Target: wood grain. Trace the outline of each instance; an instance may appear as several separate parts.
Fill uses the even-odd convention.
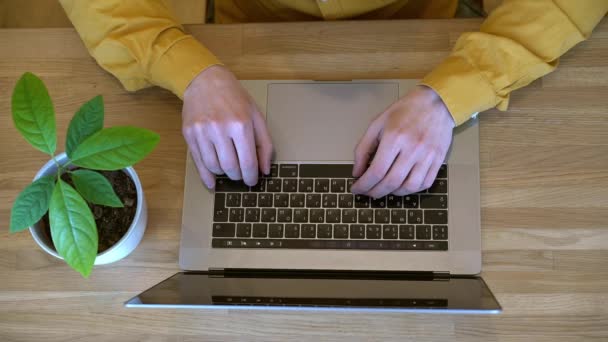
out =
[[[267,313],[223,310],[215,312],[123,309],[122,302],[176,272],[183,189],[185,146],[180,133],[180,102],[167,91],[152,88],[131,94],[121,89],[119,83],[95,64],[72,29],[0,29],[0,175],[0,341],[223,341],[246,340],[283,341],[287,340],[360,341],[575,341],[608,339],[608,100],[608,21],[604,20],[590,39],[564,56],[558,71],[513,94],[508,112],[492,110],[481,115],[481,157],[483,276],[505,309],[503,315],[492,317],[469,316],[338,313]],[[91,279],[85,281],[63,264],[38,249],[28,233],[8,235],[10,204],[20,190],[29,182],[46,157],[29,148],[11,125],[9,95],[19,75],[28,69],[45,79],[55,102],[61,147],[68,120],[81,103],[97,94],[104,94],[108,125],[135,124],[160,133],[162,142],[153,154],[137,166],[148,200],[150,220],[143,242],[131,256],[115,264],[95,268]],[[478,28],[480,20],[439,20],[431,21],[356,22],[190,26],[189,30],[212,49],[242,79],[289,79],[420,78],[446,55],[460,33]]]

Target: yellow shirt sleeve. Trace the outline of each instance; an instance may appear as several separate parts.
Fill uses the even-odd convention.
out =
[[[524,86],[554,70],[558,62],[558,58],[575,45],[589,37],[594,27],[598,24],[608,11],[608,0],[505,0],[503,4],[494,10],[481,26],[480,32],[466,33],[459,38],[450,56],[424,78],[421,83],[434,89],[443,100],[450,111],[457,125],[461,124],[468,120],[472,114],[496,107],[501,110],[507,110],[510,92]]]
[[[60,0],[62,6],[84,42],[85,46],[101,67],[117,77],[126,89],[132,91],[154,85],[168,89],[181,98],[192,79],[207,67],[220,63],[218,59],[192,36],[186,34],[166,3],[160,0]]]

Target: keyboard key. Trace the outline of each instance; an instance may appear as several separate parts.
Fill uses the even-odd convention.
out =
[[[447,240],[448,238],[448,227],[444,225],[436,225],[434,226],[433,227],[433,240]]]
[[[302,223],[307,223],[308,221],[308,209],[294,209],[293,218],[293,222]]]
[[[447,178],[447,165],[445,164],[443,164],[440,168],[438,172],[438,174],[436,178]]]
[[[247,208],[245,211],[245,221],[248,222],[259,222],[260,218],[260,209],[258,208]]]
[[[300,225],[298,224],[286,224],[285,227],[285,238],[299,238],[300,232]]]
[[[377,223],[389,223],[390,221],[390,210],[386,209],[376,209],[375,212],[374,222]]]
[[[422,215],[422,210],[408,210],[408,223],[413,224],[420,224],[423,222],[422,219],[423,213]]]
[[[391,210],[391,223],[396,224],[402,224],[407,223],[407,211],[404,209],[395,209]]]
[[[403,197],[404,204],[404,208],[418,208],[418,195],[414,194],[410,194],[412,195],[407,195]]]
[[[276,220],[276,209],[274,208],[263,208],[262,211],[261,221],[264,222],[275,222]]]
[[[313,192],[314,190],[313,179],[300,179],[299,182],[299,192]]]
[[[301,237],[304,238],[315,238],[316,236],[316,225],[312,224],[302,224],[301,227]]]
[[[347,187],[346,192],[350,193],[352,192],[351,190],[353,183],[354,185],[355,180],[351,178],[347,180]]]
[[[320,208],[321,206],[321,195],[319,194],[307,194],[306,197],[306,207],[311,208]]]
[[[236,236],[239,237],[251,237],[252,225],[251,223],[238,223],[236,229]]]
[[[397,239],[399,230],[397,225],[384,225],[383,227],[382,238],[385,239]]]
[[[325,222],[330,223],[340,223],[341,215],[341,210],[339,209],[329,209],[326,211],[326,215]]]
[[[399,239],[414,239],[415,237],[415,226],[413,225],[399,225]]]
[[[419,240],[430,240],[431,238],[431,226],[427,225],[420,225],[416,226],[416,239]]]
[[[273,195],[268,193],[261,193],[263,194],[259,194],[259,207],[272,207],[273,203]]]
[[[437,179],[433,184],[428,190],[429,193],[447,193],[448,191],[448,183],[447,179]]]
[[[381,239],[382,231],[381,226],[379,225],[367,225],[366,228],[366,238],[369,239]]]
[[[353,239],[364,239],[365,237],[365,226],[363,225],[350,225],[350,238]]]
[[[330,224],[320,224],[318,225],[317,226],[317,238],[331,238],[332,236],[332,225]]]
[[[266,185],[268,193],[269,192],[281,192],[282,186],[281,187],[282,182],[281,179],[278,179],[274,178],[272,179],[267,179]]]
[[[279,173],[280,177],[298,177],[298,165],[294,164],[281,164],[279,167]]]
[[[278,165],[276,164],[271,164],[271,171],[269,177],[275,178],[279,176],[278,167]]]
[[[284,208],[279,208],[277,214],[277,222],[288,223],[290,223],[292,220],[292,209]]]
[[[281,194],[275,194],[274,197],[274,207],[288,207],[289,205],[289,195],[284,193],[279,193]]]
[[[329,191],[329,179],[315,179],[315,192],[322,193],[330,192]]]
[[[355,195],[355,208],[368,208],[369,206],[369,202],[370,198],[364,195]]]
[[[231,208],[230,210],[229,217],[229,221],[232,222],[243,222],[244,218],[244,209],[242,208]]]
[[[217,193],[215,194],[214,203],[214,221],[217,222],[227,222],[229,213],[225,206],[225,198],[226,194],[221,193]]]
[[[333,235],[335,239],[348,239],[349,229],[348,225],[344,224],[335,224],[333,227]]]
[[[332,179],[330,185],[331,183],[331,187],[330,188],[332,193],[341,193],[345,192],[346,188],[346,180],[344,179]]]
[[[342,222],[345,223],[356,223],[357,221],[357,210],[355,209],[344,209],[342,212]]]
[[[354,196],[351,194],[340,194],[339,197],[338,202],[338,206],[341,208],[352,208],[353,206]]]
[[[353,164],[300,164],[300,177],[315,178],[347,178],[352,177],[352,172]]]
[[[322,203],[324,208],[336,208],[337,206],[337,195],[335,194],[323,194],[322,199],[323,202]]]
[[[246,184],[241,181],[234,181],[228,178],[218,177],[216,181],[215,192],[248,192],[249,188]]]
[[[313,223],[324,223],[325,215],[325,210],[323,209],[310,209],[310,222]]]
[[[229,207],[240,207],[241,205],[241,194],[239,193],[228,193],[227,195],[226,202],[226,206]]]
[[[445,195],[420,195],[420,207],[423,208],[434,208],[443,209],[447,208],[447,196]]]
[[[271,238],[282,238],[283,236],[283,224],[269,224],[268,229],[268,237]]]
[[[382,198],[375,199],[371,199],[371,207],[374,208],[385,208],[386,206],[386,197],[380,197]]]
[[[446,210],[425,210],[424,215],[424,223],[427,224],[447,224],[448,222],[448,211]]]
[[[253,192],[264,192],[266,188],[266,180],[263,178],[259,178],[258,181],[258,183],[254,186],[249,189]]]
[[[403,197],[401,196],[393,195],[389,195],[386,197],[387,203],[387,207],[390,208],[402,208],[403,204]]]
[[[244,193],[242,196],[242,206],[245,207],[257,207],[257,194],[253,193]]]
[[[427,242],[423,242],[423,248],[421,249],[428,250],[447,250],[447,241],[425,241]]]
[[[358,222],[361,223],[373,223],[373,210],[371,209],[360,209],[358,212]]]
[[[213,226],[212,236],[215,237],[234,237],[235,235],[235,230],[236,225],[233,223],[214,223]]]
[[[252,235],[254,238],[267,237],[268,233],[268,225],[264,223],[255,223],[257,224],[253,224],[253,233]]]
[[[289,178],[285,179],[283,179],[283,192],[297,192],[298,183],[297,179]]]
[[[293,207],[305,207],[305,195],[303,194],[291,194],[290,197],[290,206]]]

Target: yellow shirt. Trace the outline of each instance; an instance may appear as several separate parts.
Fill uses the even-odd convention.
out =
[[[457,124],[463,123],[474,113],[496,107],[501,110],[506,110],[511,92],[554,70],[559,57],[575,45],[589,37],[593,29],[608,11],[608,0],[505,0],[483,23],[479,32],[464,33],[458,40],[450,56],[426,76],[421,83],[434,89],[446,104]],[[156,85],[170,90],[181,98],[190,81],[205,68],[221,62],[193,37],[185,33],[166,4],[160,0],[59,0],[91,54],[102,67],[117,77],[128,91]],[[250,21],[258,19],[267,21],[324,19],[329,20],[363,18],[450,17],[455,11],[458,0],[228,0],[216,0],[216,18],[218,22]]]

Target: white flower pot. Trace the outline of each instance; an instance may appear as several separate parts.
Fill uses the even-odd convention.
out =
[[[97,255],[94,265],[100,265],[115,262],[127,256],[135,249],[142,239],[147,223],[147,207],[141,184],[136,172],[132,167],[123,169],[133,181],[135,185],[137,194],[137,206],[134,218],[129,228],[122,238],[114,245],[105,251]],[[56,251],[50,237],[45,234],[43,230],[43,226],[40,222],[29,228],[30,232],[37,243],[43,250],[57,258],[63,259]],[[34,180],[44,176],[56,174],[57,168],[54,161],[50,159],[40,170],[36,175]],[[55,157],[59,164],[64,165],[69,160],[65,152]]]

